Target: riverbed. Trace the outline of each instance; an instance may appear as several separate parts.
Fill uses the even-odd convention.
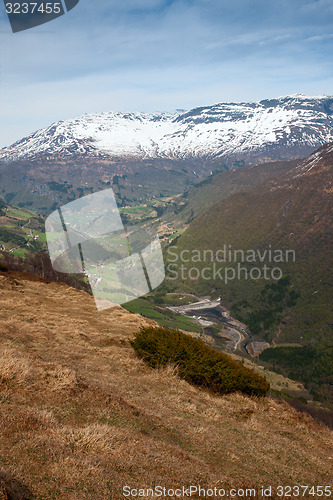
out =
[[[218,347],[226,347],[232,350],[236,351],[237,349],[242,350],[249,341],[251,337],[250,332],[248,332],[246,326],[231,316],[228,310],[221,305],[220,299],[211,300],[209,297],[199,298],[198,302],[180,306],[168,306],[172,311],[190,318],[200,324],[204,329],[204,333],[212,337]]]

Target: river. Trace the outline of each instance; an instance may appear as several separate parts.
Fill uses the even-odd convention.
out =
[[[220,299],[212,300],[207,297],[198,298],[198,302],[181,306],[172,306],[168,307],[175,312],[181,314],[194,320],[204,328],[204,333],[212,337],[215,343],[219,347],[227,347],[232,350],[244,350],[251,337],[250,333],[245,325],[231,316],[229,311],[221,305]]]

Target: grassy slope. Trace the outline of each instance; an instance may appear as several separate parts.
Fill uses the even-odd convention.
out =
[[[0,360],[1,433],[0,438],[0,484],[25,492],[22,498],[28,499],[28,490],[39,499],[121,499],[121,486],[150,487],[159,484],[170,488],[183,485],[198,484],[204,487],[273,485],[282,484],[329,484],[332,473],[331,431],[305,415],[299,414],[284,403],[265,398],[260,400],[239,395],[217,396],[191,386],[178,378],[173,368],[156,371],[149,368],[136,355],[128,341],[139,328],[149,322],[118,307],[101,313],[96,312],[92,297],[57,283],[43,283],[20,277],[0,275]]]

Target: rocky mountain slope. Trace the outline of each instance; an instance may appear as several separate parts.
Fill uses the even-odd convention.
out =
[[[45,129],[40,130],[0,151],[0,162],[6,162],[56,156],[65,158],[78,156],[104,158],[135,158],[139,159],[156,158],[184,159],[191,158],[223,158],[229,161],[240,158],[247,162],[268,159],[285,159],[305,156],[319,146],[333,139],[333,98],[325,96],[311,97],[296,95],[252,103],[221,103],[210,106],[195,108],[189,111],[172,114],[160,113],[147,114],[141,113],[105,113],[87,114],[75,119],[58,122]]]
[[[88,499],[123,498],[122,489],[126,484],[133,488],[146,488],[158,485],[168,488],[196,485],[206,488],[256,488],[258,492],[262,485],[273,486],[272,498],[277,498],[276,485],[329,485],[332,474],[332,432],[306,415],[298,413],[284,403],[267,398],[257,399],[236,394],[220,396],[199,389],[179,379],[174,368],[153,370],[138,358],[128,341],[141,325],[149,322],[118,307],[101,313],[96,312],[92,296],[57,283],[42,282],[20,275],[0,274],[0,398],[1,402],[0,469],[0,498]],[[244,498],[245,494],[236,492],[233,498]],[[314,498],[305,494],[302,498]]]

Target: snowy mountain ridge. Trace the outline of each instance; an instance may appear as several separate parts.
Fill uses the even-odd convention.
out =
[[[55,155],[64,157],[83,156],[106,158],[136,158],[140,159],[159,158],[185,159],[192,158],[243,158],[250,161],[260,157],[279,159],[304,156],[323,144],[333,141],[333,97],[325,96],[307,97],[300,94],[273,99],[263,100],[256,103],[219,103],[211,106],[199,107],[186,112],[168,113],[130,113],[110,112],[87,114],[77,118],[58,122],[36,132],[6,148],[0,149],[0,161],[4,163],[20,160],[32,160],[42,155],[48,157]]]

